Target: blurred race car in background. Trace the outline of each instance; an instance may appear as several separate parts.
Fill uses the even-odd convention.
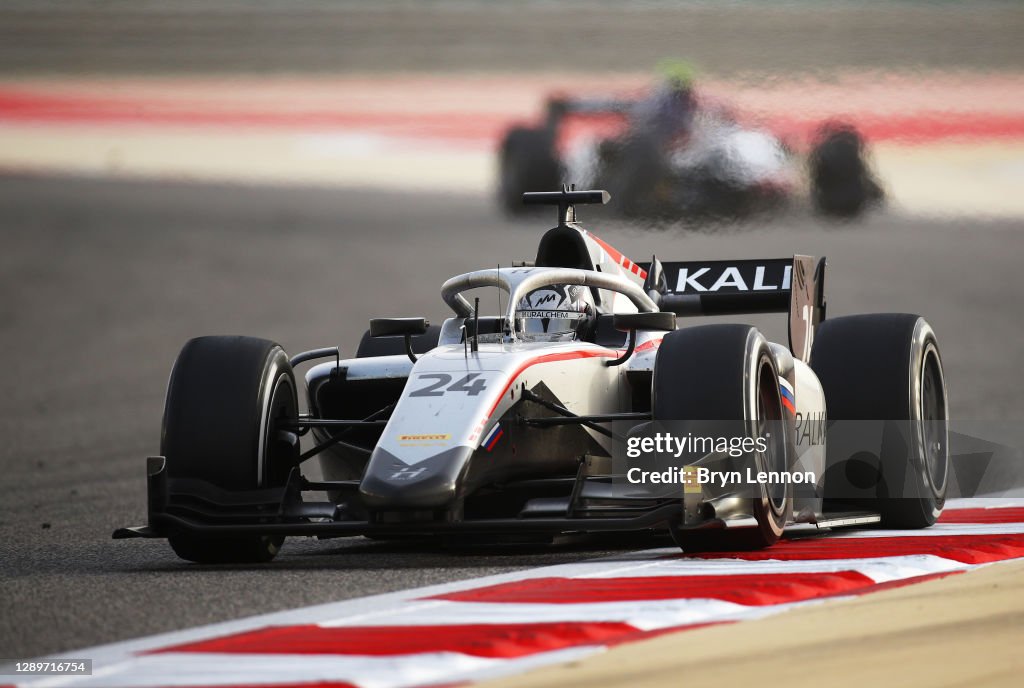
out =
[[[819,214],[853,218],[882,200],[883,191],[868,163],[863,137],[851,124],[835,121],[823,122],[801,156],[791,145],[762,126],[744,124],[729,108],[698,97],[687,69],[667,74],[649,93],[633,98],[549,98],[544,122],[536,126],[515,126],[506,132],[499,149],[499,201],[508,214],[523,213],[522,194],[574,184],[581,188],[605,188],[611,193],[613,213],[628,217],[734,218],[782,206],[795,199],[808,198]]]

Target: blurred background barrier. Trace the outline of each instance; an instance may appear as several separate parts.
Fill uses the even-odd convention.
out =
[[[1012,3],[869,2],[703,3],[526,2],[516,8],[489,2],[220,2],[209,3],[5,3],[0,14],[0,169],[228,181],[488,192],[496,186],[494,152],[509,125],[539,121],[548,97],[637,96],[656,83],[655,64],[679,56],[695,66],[695,87],[703,101],[800,149],[824,120],[839,119],[855,124],[868,142],[870,157],[894,207],[914,213],[1017,216],[1024,212],[1024,194],[1015,193],[1024,178],[1024,57],[1016,46],[1024,28],[1024,13]]]

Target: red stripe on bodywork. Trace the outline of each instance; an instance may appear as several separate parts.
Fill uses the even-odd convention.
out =
[[[513,658],[575,646],[603,644],[610,640],[637,633],[639,629],[629,624],[618,622],[556,622],[528,624],[473,624],[469,625],[325,627],[308,625],[270,627],[156,650],[152,654],[189,652],[193,653],[337,655],[389,656],[436,652],[453,652],[485,658]]]
[[[487,417],[489,418],[519,376],[527,369],[533,366],[545,363],[583,358],[602,357],[616,358],[618,354],[610,351],[590,350],[580,350],[577,351],[547,354],[528,361],[519,366],[512,374],[494,403],[487,413]]]
[[[874,580],[854,570],[836,572],[718,575],[695,575],[607,578],[538,578],[455,592],[426,598],[462,602],[503,603],[578,604],[651,600],[696,599],[714,599],[750,606],[760,606],[799,601],[837,593],[854,591],[874,585]]]
[[[939,519],[939,523],[964,523],[987,524],[1010,523],[1024,523],[1024,507],[1009,507],[1007,508],[989,508],[955,509],[944,512]]]
[[[640,353],[652,349],[659,347],[662,342],[662,339],[657,339],[653,340],[649,340],[635,348],[634,353]],[[624,354],[625,349],[622,350]]]
[[[668,555],[669,558],[694,557],[709,559],[774,560],[795,561],[885,557],[928,554],[968,564],[980,564],[1024,557],[1024,534],[971,535],[874,537],[866,538],[813,538],[784,540],[764,550],[755,551],[678,554]]]
[[[629,265],[636,265],[620,252],[616,249],[594,234],[589,232],[584,233],[601,246],[614,262],[628,269]],[[642,279],[646,279],[647,273],[644,269],[639,269],[638,276]]]

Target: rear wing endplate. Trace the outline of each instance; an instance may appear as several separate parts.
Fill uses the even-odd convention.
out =
[[[640,264],[648,273],[660,274],[656,300],[661,310],[674,312],[679,316],[706,316],[767,313],[788,313],[790,348],[794,356],[805,362],[809,360],[815,328],[825,318],[824,277],[826,262],[825,257],[816,262],[812,256],[796,255],[791,258],[680,262],[660,262],[656,258],[649,264]]]

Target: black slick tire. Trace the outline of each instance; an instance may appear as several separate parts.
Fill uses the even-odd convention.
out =
[[[823,385],[830,428],[828,441],[825,486],[826,510],[865,509],[881,513],[883,527],[914,529],[934,525],[944,506],[949,469],[947,392],[937,340],[931,326],[920,316],[908,314],[867,314],[825,320],[817,329],[810,364]],[[873,438],[864,451],[854,451],[855,443],[838,439],[844,428]]]
[[[275,418],[297,418],[298,405],[295,378],[287,356],[281,347],[267,340],[240,336],[207,336],[188,341],[174,364],[168,387],[162,428],[161,453],[166,459],[168,480],[202,481],[226,491],[245,491],[283,486],[298,454],[298,437],[274,429]],[[255,535],[224,537],[203,536],[190,531],[171,533],[168,539],[173,550],[183,559],[200,563],[241,563],[270,561],[278,552],[284,537]]]
[[[716,421],[717,431],[736,437],[757,437],[764,434],[767,422],[779,428],[786,428],[775,360],[767,341],[755,328],[744,325],[707,325],[678,330],[667,335],[660,346],[655,365],[652,394],[652,415],[655,421]],[[788,490],[762,486],[759,495],[751,498],[751,508],[758,527],[737,529],[685,529],[670,523],[670,533],[677,544],[685,551],[760,549],[772,545],[781,535],[790,506]],[[768,452],[755,454],[759,470],[785,470],[792,435],[788,432],[774,432],[768,444]]]

